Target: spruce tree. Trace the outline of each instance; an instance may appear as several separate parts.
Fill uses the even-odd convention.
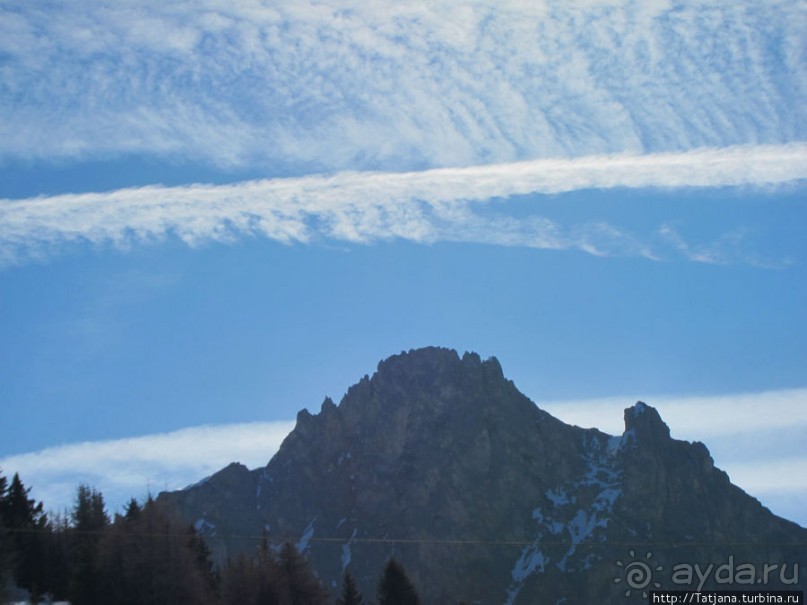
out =
[[[416,591],[413,585],[409,579],[402,565],[394,559],[390,559],[386,565],[378,586],[377,593],[378,605],[420,605],[420,601]]]
[[[97,582],[98,552],[99,544],[104,531],[109,523],[102,494],[82,483],[77,489],[76,500],[71,516],[72,528],[72,570],[69,589],[70,602],[74,605],[94,605],[101,602]]]
[[[10,547],[11,569],[17,585],[30,591],[34,603],[47,590],[48,577],[45,561],[46,535],[49,529],[47,518],[43,511],[43,504],[29,497],[30,488],[25,487],[18,474],[15,473],[0,502],[0,517],[7,533],[7,546]]]
[[[70,530],[67,518],[59,514],[54,514],[48,520],[48,531],[44,533],[45,545],[45,572],[47,579],[44,589],[54,601],[66,601],[68,596],[71,565],[70,538]]]
[[[123,517],[126,522],[133,523],[137,521],[140,517],[142,510],[139,504],[135,498],[131,498],[126,507]]]
[[[170,509],[150,497],[142,507],[131,500],[123,516],[116,516],[115,522],[106,530],[99,546],[99,561],[97,567],[98,588],[104,596],[104,605],[209,605],[215,601],[215,582],[207,548],[191,527],[186,526]]]
[[[212,554],[204,539],[196,530],[193,526],[189,526],[187,532],[188,537],[186,543],[191,555],[193,566],[198,572],[205,587],[211,595],[216,593],[219,577],[212,560]]]
[[[281,548],[278,558],[278,565],[281,572],[284,591],[287,596],[289,605],[325,605],[328,599],[326,591],[302,554],[290,543],[286,541]]]
[[[337,605],[362,605],[363,601],[362,595],[358,591],[353,578],[349,571],[346,571],[343,577],[341,597],[337,601]]]
[[[234,560],[229,560],[222,571],[221,590],[221,605],[262,605],[259,600],[260,582],[254,561],[248,558],[244,553],[240,553]]]
[[[256,553],[251,558],[244,553],[240,553],[236,559],[229,561],[220,574],[221,598],[221,605],[288,605],[291,598],[283,574],[273,553],[270,549],[265,535]]]
[[[5,602],[6,596],[6,577],[11,571],[11,566],[12,560],[11,555],[12,551],[9,532],[7,530],[4,515],[0,512],[0,602]],[[6,478],[0,470],[0,511],[4,509],[5,505],[8,483]]]

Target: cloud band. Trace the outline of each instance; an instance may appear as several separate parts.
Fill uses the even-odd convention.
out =
[[[177,489],[211,474],[235,460],[252,468],[266,464],[293,427],[295,422],[271,422],[192,427],[171,432],[123,439],[72,444],[48,448],[40,451],[10,456],[0,459],[0,467],[4,474],[18,472],[26,485],[33,486],[35,495],[52,510],[59,511],[71,508],[77,485],[83,483],[94,486],[103,492],[112,510],[116,510],[132,497],[142,498],[149,489],[155,494],[166,489]]]
[[[174,235],[191,245],[212,241],[226,241],[242,235],[258,235],[284,243],[309,242],[320,239],[359,243],[398,239],[420,242],[459,241],[553,249],[579,249],[596,254],[632,254],[654,257],[652,250],[611,225],[595,224],[570,233],[550,220],[537,217],[516,219],[505,204],[497,204],[494,216],[482,216],[495,200],[526,194],[553,194],[592,188],[770,186],[807,179],[807,144],[774,146],[752,146],[641,155],[622,154],[564,159],[547,159],[501,164],[397,173],[355,172],[249,181],[226,185],[151,186],[100,193],[85,193],[0,201],[0,257],[7,265],[61,244],[79,241],[122,246]]]

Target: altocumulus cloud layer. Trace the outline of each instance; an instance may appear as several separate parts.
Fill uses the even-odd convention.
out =
[[[405,170],[623,152],[642,153],[749,144],[782,144],[806,139],[807,129],[805,37],[807,5],[789,0],[537,0],[533,2],[385,2],[370,0],[247,2],[127,0],[117,2],[43,3],[9,0],[0,7],[0,158],[73,158],[126,152],[200,160],[222,166],[284,166],[309,172],[351,169]]]
[[[132,497],[143,497],[149,489],[154,493],[167,489],[177,489],[197,481],[236,460],[252,468],[265,465],[293,426],[293,421],[197,427],[161,434],[116,440],[66,445],[0,459],[0,466],[5,474],[19,472],[26,484],[33,486],[35,496],[57,511],[70,507],[78,482],[85,482],[101,490],[114,511]],[[807,433],[807,388],[769,392],[703,397],[661,397],[651,399],[669,425],[674,438],[705,441],[719,467],[727,471],[733,481],[779,514],[807,526],[803,503],[807,493],[807,459],[803,446]],[[541,407],[566,422],[588,427],[595,426],[612,434],[622,434],[622,410],[634,402],[627,396],[606,399],[543,403]]]
[[[19,200],[0,200],[0,263],[10,264],[42,254],[65,243],[80,241],[121,246],[175,235],[191,245],[213,240],[227,240],[243,234],[255,234],[286,243],[326,239],[360,243],[396,239],[418,242],[457,241],[550,249],[578,249],[597,255],[621,254],[658,258],[658,245],[641,240],[607,223],[587,223],[570,230],[542,217],[517,218],[503,198],[532,193],[549,194],[587,188],[775,185],[807,178],[807,145],[794,143],[789,145],[741,147],[640,155],[625,154],[540,160],[403,173],[345,172],[332,175],[250,181],[229,185],[201,185],[134,188],[105,193],[68,194]],[[691,248],[670,226],[662,226],[655,235],[679,255],[699,262],[723,262],[728,259],[717,250]],[[495,205],[497,213],[485,212]]]
[[[92,159],[138,155],[274,175],[309,175],[244,182],[228,186],[154,187],[0,202],[0,266],[51,253],[70,241],[122,245],[174,235],[191,244],[255,234],[284,242],[409,240],[419,242],[458,241],[662,258],[671,255],[704,262],[729,262],[737,255],[719,241],[694,248],[669,225],[638,235],[602,221],[563,226],[541,216],[520,217],[499,200],[518,194],[563,192],[583,188],[766,185],[804,179],[807,163],[806,5],[788,0],[692,0],[538,0],[534,2],[394,2],[346,0],[255,2],[124,0],[114,3],[35,3],[13,0],[0,6],[0,161]]]

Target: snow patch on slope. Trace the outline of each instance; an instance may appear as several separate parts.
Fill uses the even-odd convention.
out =
[[[512,577],[514,582],[508,590],[508,598],[504,605],[512,605],[519,593],[525,580],[531,575],[537,571],[543,573],[549,560],[539,547],[541,541],[539,536],[533,543],[525,548],[516,562],[512,571]]]
[[[314,525],[316,518],[315,516],[309,523],[303,533],[300,539],[297,544],[297,551],[304,554],[308,547],[312,538],[313,538],[315,532]]]
[[[216,525],[208,521],[204,518],[200,518],[195,522],[193,526],[196,532],[200,534],[204,534],[210,536],[216,536]]]
[[[591,554],[581,559],[575,557],[581,544],[604,539],[602,532],[607,527],[616,501],[622,493],[621,485],[622,475],[616,464],[616,456],[627,442],[622,438],[591,434],[586,437],[583,459],[584,469],[579,478],[560,488],[549,490],[545,493],[546,502],[544,506],[533,509],[532,516],[538,527],[534,541],[523,549],[511,572],[512,582],[507,591],[508,598],[504,605],[512,605],[527,579],[532,575],[546,572],[555,557],[554,566],[562,572],[588,569],[597,557]]]
[[[357,533],[357,529],[354,528],[351,536],[347,543],[342,546],[341,562],[342,566],[342,574],[344,575],[345,571],[350,563],[352,558],[351,547],[355,541]]]

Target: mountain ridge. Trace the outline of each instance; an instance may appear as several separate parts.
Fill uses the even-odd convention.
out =
[[[219,560],[253,547],[258,535],[294,539],[328,587],[334,588],[348,568],[367,595],[371,593],[381,562],[393,554],[405,564],[427,602],[528,603],[535,599],[594,598],[602,602],[624,602],[625,596],[613,590],[616,561],[630,550],[629,544],[675,546],[670,556],[683,554],[679,544],[693,544],[685,553],[694,560],[712,560],[721,556],[719,545],[740,542],[777,545],[753,559],[794,557],[787,544],[807,543],[807,530],[775,516],[736,486],[715,465],[705,445],[675,440],[656,410],[642,401],[625,410],[625,430],[621,437],[565,424],[539,408],[506,379],[498,360],[431,346],[381,360],[373,376],[366,376],[348,389],[338,406],[327,397],[316,415],[302,409],[294,429],[265,467],[253,470],[233,463],[200,484],[159,497],[174,504],[205,536]]]

